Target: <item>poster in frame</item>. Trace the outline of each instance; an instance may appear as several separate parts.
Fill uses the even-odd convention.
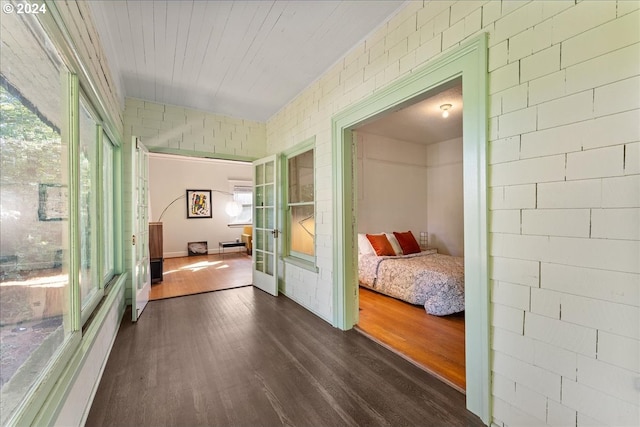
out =
[[[186,190],[187,212],[187,219],[200,218],[212,218],[211,199],[211,190],[199,190],[190,189]]]

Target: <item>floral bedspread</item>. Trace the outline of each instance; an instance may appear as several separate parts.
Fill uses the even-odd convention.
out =
[[[359,255],[359,280],[362,285],[387,295],[418,305],[424,305],[426,311],[430,314],[442,316],[464,310],[464,261],[462,257],[455,257],[435,253],[435,251],[426,251],[416,254],[397,256]]]

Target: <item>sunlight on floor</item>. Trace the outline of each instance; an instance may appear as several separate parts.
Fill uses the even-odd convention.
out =
[[[191,264],[178,268],[180,269],[169,270],[164,272],[163,275],[167,275],[173,273],[186,270],[191,270],[192,272],[196,272],[205,269],[209,267],[216,267],[216,269],[220,269],[229,268],[229,265],[221,261],[202,261],[195,263]]]

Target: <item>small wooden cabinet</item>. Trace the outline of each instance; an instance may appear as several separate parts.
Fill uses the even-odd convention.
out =
[[[151,274],[151,279],[152,283],[161,282],[163,278],[163,222],[149,222],[149,251]]]

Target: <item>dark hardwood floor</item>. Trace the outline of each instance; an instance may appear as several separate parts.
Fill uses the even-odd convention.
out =
[[[244,252],[235,252],[228,252],[222,256],[217,254],[172,258],[165,258],[163,268],[163,281],[151,285],[150,300],[155,300],[195,294],[252,285],[252,257]]]
[[[465,353],[465,317],[463,312],[445,316],[435,316],[427,314],[424,307],[410,304],[378,293],[368,289],[359,287],[359,317],[358,328],[369,336],[387,346],[440,378],[449,384],[464,392],[466,388]]]
[[[345,332],[334,328],[286,297],[272,297],[251,286],[223,291],[150,302],[136,325],[123,320],[87,421],[87,426],[281,426],[356,426],[360,425],[413,426],[481,426],[481,421],[466,410],[464,395],[354,330]]]

